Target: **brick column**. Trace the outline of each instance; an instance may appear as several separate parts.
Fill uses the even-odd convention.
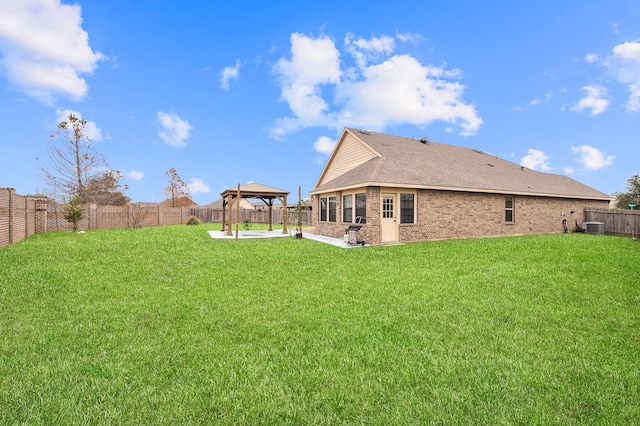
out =
[[[47,212],[48,200],[46,199],[39,198],[35,200],[35,216],[34,233],[47,233]]]

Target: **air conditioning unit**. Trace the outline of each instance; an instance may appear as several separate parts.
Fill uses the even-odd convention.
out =
[[[582,227],[582,228],[585,233],[596,234],[604,234],[605,232],[605,224],[602,222],[595,222],[591,221],[593,222],[583,222]]]

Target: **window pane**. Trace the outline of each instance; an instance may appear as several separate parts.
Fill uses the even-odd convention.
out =
[[[353,211],[352,206],[352,195],[346,195],[344,196],[343,197],[343,222],[352,222],[353,219],[352,214]]]
[[[414,223],[414,194],[401,194],[401,204],[400,223]]]
[[[327,198],[320,198],[320,221],[326,221],[327,219]]]
[[[336,222],[336,197],[329,197],[329,215],[328,220],[331,222]]]
[[[384,196],[382,202],[383,203],[382,210],[382,217],[385,218],[393,218],[394,207],[393,204],[393,197],[389,196]]]
[[[512,197],[508,196],[510,197],[505,197],[505,208],[513,208],[513,197]]]
[[[514,218],[514,197],[512,196],[506,196],[505,199],[505,222],[507,222],[512,223]]]
[[[356,214],[356,222],[359,216],[359,223],[366,223],[366,193],[355,194],[356,208],[355,212]]]

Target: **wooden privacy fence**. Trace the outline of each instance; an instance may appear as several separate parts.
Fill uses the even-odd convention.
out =
[[[600,222],[604,223],[605,234],[623,236],[638,237],[640,234],[640,211],[632,210],[616,210],[592,208],[586,207],[584,213],[584,222]]]
[[[222,223],[223,210],[199,207],[191,207],[191,214],[199,219],[202,223]],[[265,224],[269,223],[269,210],[240,209],[240,214],[239,223],[246,223]],[[283,209],[279,208],[273,208],[273,224],[279,224],[283,223]],[[302,221],[303,225],[311,225],[312,221],[312,213],[310,210],[302,211]],[[289,209],[287,212],[287,219],[289,227],[295,226],[295,211]],[[236,221],[236,209],[233,210],[232,222]]]

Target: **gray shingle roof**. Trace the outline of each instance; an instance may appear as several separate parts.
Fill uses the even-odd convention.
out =
[[[418,188],[546,196],[569,198],[603,199],[610,200],[610,196],[566,176],[535,171],[478,150],[433,142],[424,143],[415,139],[348,128],[344,129],[368,145],[380,155],[315,188],[313,193],[345,189],[359,185],[394,186]]]

